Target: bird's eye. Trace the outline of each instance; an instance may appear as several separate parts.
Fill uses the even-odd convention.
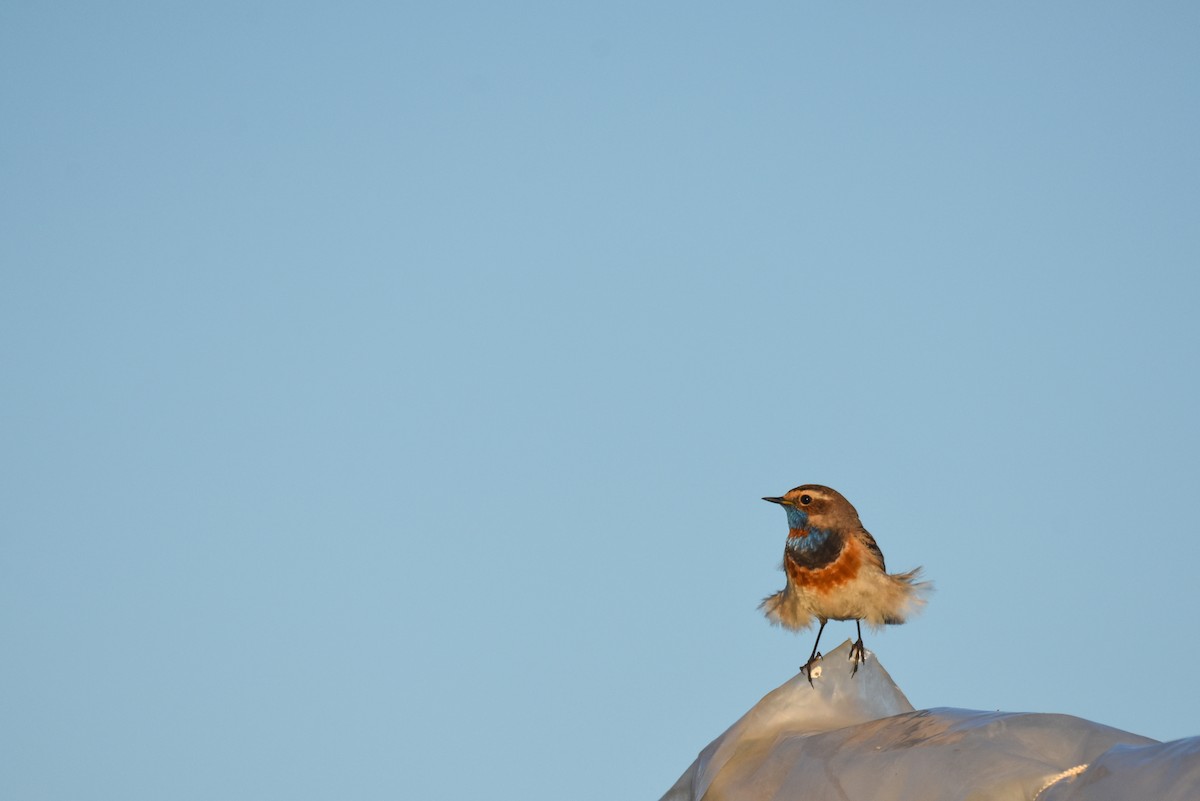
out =
[[[802,505],[806,505],[810,504],[813,500],[811,496],[806,494],[800,497],[800,502]]]

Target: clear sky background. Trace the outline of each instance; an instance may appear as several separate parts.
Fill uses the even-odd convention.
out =
[[[783,512],[759,499],[811,481],[837,487],[854,502],[896,571],[923,564],[938,588],[923,617],[866,640],[915,705],[1070,713],[1164,740],[1200,734],[1200,695],[1196,694],[1200,361],[1200,9],[1193,3],[603,3],[4,3],[0,8],[0,454],[0,797],[15,799],[655,799],[703,747],[804,661],[812,641],[768,626],[755,605],[782,586]],[[841,622],[826,630],[830,649],[854,631]]]

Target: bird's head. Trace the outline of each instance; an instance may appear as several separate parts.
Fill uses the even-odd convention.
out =
[[[812,484],[796,487],[780,497],[764,497],[763,500],[779,504],[785,508],[790,529],[816,528],[830,530],[844,530],[862,527],[856,510],[850,502],[837,491],[825,486]]]

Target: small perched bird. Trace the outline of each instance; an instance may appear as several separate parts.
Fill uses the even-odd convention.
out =
[[[787,581],[784,589],[766,598],[759,607],[772,622],[796,631],[810,627],[815,617],[821,623],[809,660],[802,667],[812,685],[812,665],[820,657],[817,648],[827,620],[855,620],[858,637],[851,650],[852,676],[866,659],[861,632],[862,620],[872,627],[901,624],[924,602],[924,595],[932,586],[927,582],[918,582],[920,567],[905,573],[887,574],[883,555],[874,538],[862,525],[855,507],[837,491],[824,486],[812,484],[794,488],[781,497],[766,497],[762,499],[785,507],[789,528],[783,563]]]

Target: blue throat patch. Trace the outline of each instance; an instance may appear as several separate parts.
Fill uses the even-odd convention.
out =
[[[788,521],[789,528],[800,529],[808,528],[808,514],[804,511],[792,506],[784,506]]]
[[[792,506],[784,506],[787,513],[787,528],[804,532],[804,537],[793,537],[789,531],[784,552],[784,563],[790,561],[800,567],[816,570],[834,563],[845,545],[846,537],[832,529],[819,529],[814,525],[809,525],[809,513]],[[790,572],[787,580],[791,580]]]
[[[790,537],[786,544],[787,549],[797,556],[799,562],[804,563],[811,562],[814,552],[826,545],[832,533],[831,529],[823,529],[809,526],[809,515],[803,510],[789,506],[785,506],[790,529],[808,530],[808,535],[803,537]]]
[[[804,537],[791,537],[787,540],[786,547],[795,553],[800,554],[810,553],[824,546],[832,534],[832,529],[822,529],[813,527],[808,529],[808,535]]]

